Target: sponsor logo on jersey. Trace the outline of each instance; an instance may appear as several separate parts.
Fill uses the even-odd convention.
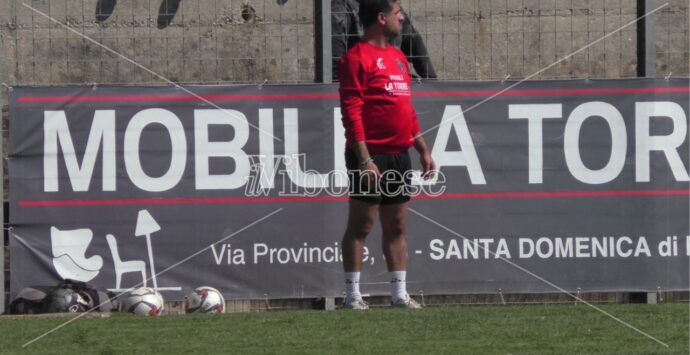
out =
[[[383,62],[383,58],[378,58],[376,62],[377,68],[381,70],[387,69]]]

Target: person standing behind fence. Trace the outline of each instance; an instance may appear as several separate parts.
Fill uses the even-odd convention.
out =
[[[333,68],[333,80],[338,80],[337,66],[339,59],[346,51],[357,43],[362,35],[361,30],[361,25],[358,17],[360,0],[332,0],[331,5],[331,24]],[[392,42],[401,49],[419,76],[426,79],[436,79],[437,77],[432,64],[429,58],[427,50],[422,37],[417,31],[413,25],[409,16],[401,8],[402,14],[404,17],[401,34],[395,37]]]
[[[340,60],[338,68],[340,80],[340,100],[346,137],[345,158],[350,181],[348,222],[342,243],[343,264],[347,294],[342,308],[357,309],[367,309],[368,305],[363,301],[359,288],[359,284],[365,240],[371,229],[378,214],[382,228],[382,248],[391,277],[392,306],[411,308],[420,308],[419,304],[410,297],[406,290],[407,244],[405,233],[410,198],[409,191],[412,170],[408,150],[413,145],[419,153],[423,174],[426,179],[433,177],[435,164],[420,132],[417,116],[411,101],[411,79],[404,54],[390,43],[391,39],[400,34],[404,18],[397,0],[361,0],[359,10],[360,20],[364,28],[364,36]]]

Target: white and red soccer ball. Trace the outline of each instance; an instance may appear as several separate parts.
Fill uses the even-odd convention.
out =
[[[161,316],[164,312],[164,300],[161,294],[153,288],[143,287],[134,290],[127,296],[121,304],[121,311],[147,316]]]
[[[207,286],[202,286],[197,288],[188,295],[185,300],[185,313],[203,313],[205,314],[224,313],[225,309],[225,301],[221,293],[214,288]]]

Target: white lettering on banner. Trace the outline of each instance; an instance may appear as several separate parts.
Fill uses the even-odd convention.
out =
[[[445,259],[444,248],[443,250],[444,243],[442,240],[438,239],[432,239],[429,244],[429,248],[431,249],[430,258],[437,261]]]
[[[347,187],[349,183],[347,174],[346,173],[347,171],[344,153],[346,144],[345,137],[345,130],[342,123],[342,115],[340,107],[335,107],[333,116],[334,134],[333,140],[334,142],[334,160],[335,164],[334,169],[336,173],[334,176],[334,186],[339,187]]]
[[[323,247],[316,246],[312,246],[305,241],[300,247],[270,247],[265,243],[253,243],[253,263],[257,264],[261,263],[276,264],[319,263],[338,263],[342,262],[342,255],[338,241],[331,245]],[[365,245],[362,261],[373,265],[375,261],[374,257],[370,256],[368,248]],[[214,258],[217,256],[214,251]]]
[[[300,187],[315,189],[316,188],[324,188],[329,186],[329,180],[328,175],[322,174],[312,170],[302,171],[300,164],[300,160],[303,160],[307,157],[299,154],[298,145],[298,118],[297,109],[292,108],[290,109],[284,109],[285,143],[285,151],[286,157],[285,162],[288,176],[293,183]],[[297,157],[304,158],[299,159]]]
[[[678,149],[685,141],[687,134],[687,123],[685,113],[682,107],[678,104],[674,102],[636,102],[635,107],[636,137],[636,182],[650,182],[650,151],[662,151],[665,155],[674,176],[677,181],[690,181],[690,177],[678,153]],[[673,124],[671,134],[664,136],[650,136],[650,125],[651,117],[659,117],[670,118]]]
[[[432,260],[452,260],[450,259],[464,260],[511,258],[511,256],[506,239],[501,238],[496,241],[492,238],[475,238],[471,239],[462,239],[459,243],[458,239],[450,239],[447,244],[442,239],[434,239],[430,241],[429,246],[431,251],[429,255]],[[462,249],[460,246],[462,243]]]
[[[436,163],[439,171],[445,166],[466,166],[472,184],[486,184],[486,182],[465,118],[461,106],[450,105],[445,107],[444,113],[441,122],[444,122],[438,128],[438,132],[432,150],[432,156]],[[446,151],[450,135],[451,126],[461,145],[461,151]]]
[[[273,159],[274,151],[274,139],[273,110],[270,109],[263,108],[259,110],[259,146],[260,156],[262,160],[260,163],[261,173],[259,176],[261,188],[265,190],[272,189],[275,185],[275,174],[276,170],[275,163],[275,159]]]
[[[133,184],[145,191],[158,192],[170,190],[180,182],[184,173],[187,155],[187,146],[184,128],[175,114],[167,110],[161,109],[147,109],[136,113],[129,123],[125,132],[124,143],[124,158],[126,171]],[[168,171],[160,177],[151,177],[144,172],[140,158],[140,138],[145,127],[154,123],[162,125],[170,136],[171,144],[171,150],[170,154],[171,160]]]
[[[627,258],[670,257],[679,255],[679,238],[675,235],[651,240],[654,248],[650,248],[650,241],[644,236],[632,238],[627,236],[581,237],[542,237],[452,238],[447,240],[436,238],[429,240],[428,259],[438,262],[446,262],[509,259],[516,253],[519,259],[538,259],[543,260],[599,258]],[[254,264],[276,264],[280,265],[293,264],[342,263],[342,253],[338,242],[317,246],[302,241],[296,245],[275,247],[263,242],[258,242],[248,246],[247,250],[233,246],[229,243],[211,246],[211,256],[215,265],[222,266],[246,265],[245,258],[246,253],[254,253],[250,261]],[[365,247],[362,261],[374,265],[376,260],[370,253],[369,249]],[[414,254],[422,258],[423,251],[415,248]],[[685,239],[690,254],[690,235]]]
[[[195,120],[195,158],[196,190],[234,189],[241,187],[245,184],[250,172],[249,158],[243,149],[249,138],[249,127],[246,117],[240,111],[228,110],[206,109],[208,110],[194,110]],[[213,157],[225,157],[233,160],[235,164],[235,169],[231,174],[214,175],[210,174],[209,159]],[[211,125],[225,125],[233,127],[234,135],[233,140],[221,142],[210,142],[208,134]]]
[[[564,136],[564,150],[566,163],[572,175],[581,182],[589,184],[601,184],[609,182],[616,178],[621,172],[624,166],[627,149],[627,137],[625,125],[623,118],[618,110],[610,104],[602,102],[590,102],[578,106],[571,113],[566,124]],[[611,153],[609,161],[606,166],[598,170],[592,170],[585,166],[581,158],[579,145],[580,131],[585,120],[594,116],[603,118],[609,126],[611,134]]]
[[[73,191],[88,191],[92,178],[98,151],[102,144],[102,191],[116,191],[115,126],[115,110],[97,110],[94,115],[93,121],[81,165],[79,164],[64,111],[44,111],[44,192],[55,192],[59,191],[58,160],[58,141],[64,158],[68,175]]]
[[[666,239],[659,242],[657,249],[659,255],[664,257],[673,256],[678,256],[678,237],[674,235],[675,236],[667,236]]]
[[[641,257],[639,256],[651,257],[652,253],[646,238],[642,236],[634,240],[626,236],[620,237],[598,237],[552,238],[543,237],[535,239],[527,238],[519,238],[519,258],[526,259],[537,257],[541,259],[558,258],[580,258],[603,257]]]
[[[588,102],[577,106],[569,116],[564,135],[564,148],[567,165],[573,176],[582,182],[590,184],[600,184],[609,182],[618,177],[624,167],[627,150],[627,135],[623,118],[618,110],[610,104],[602,102]],[[687,123],[684,110],[679,104],[672,102],[637,102],[635,106],[636,158],[636,182],[650,182],[650,151],[663,151],[676,181],[690,181],[690,177],[677,149],[685,142],[687,131]],[[539,184],[543,182],[543,136],[542,121],[547,118],[561,118],[562,104],[529,104],[527,105],[509,105],[509,119],[528,119],[529,171],[529,184]],[[612,139],[612,152],[608,163],[603,169],[593,170],[586,167],[581,159],[579,147],[580,130],[585,120],[594,116],[603,118],[609,126]],[[673,126],[671,134],[664,136],[651,136],[649,130],[651,117],[666,117],[671,119]]]
[[[224,255],[226,259],[225,262],[226,265],[245,265],[245,253],[243,249],[235,248],[234,250],[229,243],[227,244],[223,244],[216,249],[216,244],[211,244],[212,251],[216,265],[222,265]]]
[[[305,168],[307,156],[299,152],[299,124],[297,108],[283,108],[284,132],[284,154],[275,154],[279,149],[274,141],[274,111],[269,108],[258,108],[259,162],[253,161],[245,151],[251,132],[245,113],[234,110],[199,109],[194,111],[194,153],[188,156],[186,133],[179,118],[171,111],[159,108],[145,109],[135,114],[124,131],[124,163],[127,176],[134,185],[144,191],[158,192],[170,190],[182,181],[188,158],[193,156],[195,186],[196,190],[230,190],[253,184],[250,190],[266,192],[275,187],[277,172],[292,194],[320,193],[321,189],[332,187],[342,188],[348,185],[343,151],[345,140],[340,108],[334,107],[332,116],[333,138],[333,170],[327,174]],[[103,191],[116,191],[117,131],[114,110],[95,110],[85,148],[73,142],[65,111],[44,111],[43,187],[45,192],[59,191],[60,153],[73,191],[87,191],[96,187],[91,184],[97,164],[102,165],[102,180],[99,186]],[[603,102],[588,102],[575,107],[565,122],[563,146],[567,168],[574,178],[586,184],[604,184],[618,178],[624,168],[628,149],[626,127],[622,115],[613,105]],[[687,118],[682,106],[673,102],[636,102],[635,107],[635,182],[649,182],[651,178],[651,158],[662,153],[676,181],[690,181],[690,176],[679,148],[687,142]],[[431,150],[439,171],[453,167],[465,167],[472,185],[487,185],[486,179],[475,147],[475,143],[460,105],[444,106],[443,116]],[[562,104],[508,104],[508,119],[526,120],[528,125],[528,180],[530,184],[541,184],[544,180],[544,120],[561,118]],[[612,138],[610,156],[605,166],[597,169],[587,168],[580,153],[580,137],[584,122],[594,117],[605,120]],[[140,140],[144,129],[161,130],[173,141],[169,152],[170,160],[168,170],[161,176],[155,177],[146,175],[141,159]],[[235,136],[229,141],[209,141],[209,130],[218,125],[232,127]],[[235,161],[235,171],[227,174],[211,174],[212,157]],[[416,173],[413,177],[413,185],[442,185],[443,174],[423,182]],[[665,135],[651,135],[651,125],[661,126],[660,120],[665,120],[671,131]],[[460,143],[460,150],[448,151],[451,131]],[[251,174],[258,163],[261,172],[256,177]],[[281,161],[285,169],[278,169]]]
[[[539,184],[543,183],[543,132],[542,123],[544,119],[562,118],[562,104],[526,104],[524,105],[509,105],[509,119],[528,119],[528,176],[530,184]]]

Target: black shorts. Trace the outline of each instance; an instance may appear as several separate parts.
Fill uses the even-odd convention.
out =
[[[349,184],[349,194],[350,198],[375,204],[383,205],[400,204],[410,201],[410,191],[412,167],[410,157],[407,151],[397,154],[371,154],[371,157],[381,173],[382,174],[378,186],[368,186],[361,178],[360,162],[352,149],[346,149],[345,154],[346,166],[348,170]]]

